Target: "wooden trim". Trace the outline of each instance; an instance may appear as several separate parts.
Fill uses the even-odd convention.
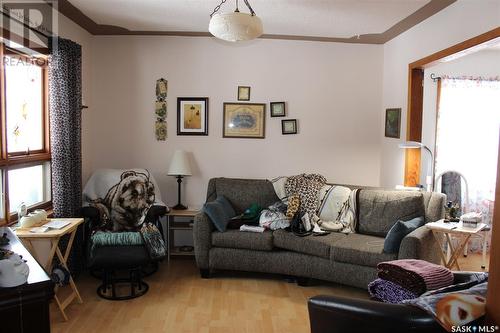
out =
[[[490,248],[489,277],[486,306],[486,319],[489,324],[500,325],[500,143],[499,146],[496,184],[494,209],[492,225]]]
[[[438,133],[437,133],[440,108],[441,94],[442,80],[439,76],[439,78],[437,78],[436,87],[436,104],[435,109],[436,111],[435,118],[434,139],[435,137],[433,151],[434,155],[433,164],[432,166],[434,171],[435,169],[436,171],[437,152],[438,154],[437,147],[437,137]],[[433,189],[437,188],[437,184],[435,183],[435,179],[437,175],[434,174],[433,185]]]
[[[264,34],[259,38],[266,39],[293,40],[307,41],[326,42],[359,43],[364,44],[383,44],[413,27],[428,18],[454,3],[457,0],[432,0],[407,17],[398,22],[387,30],[381,33],[367,34],[345,38],[335,37],[304,36],[298,35],[268,34]],[[97,23],[72,4],[67,0],[59,0],[58,5],[58,11],[67,17],[93,35],[143,35],[166,36],[203,37],[213,37],[210,33],[205,31],[201,32],[197,31],[133,31],[119,26],[107,25],[102,25]]]
[[[463,52],[479,45],[500,37],[500,27],[487,32],[452,46],[416,61],[409,64],[408,80],[409,84],[408,93],[407,126],[407,140],[411,140],[420,142],[422,134],[423,98],[423,76],[421,79],[418,73],[423,72],[424,68],[435,64],[442,59],[458,53]],[[419,183],[420,167],[420,151],[416,149],[407,149],[405,159],[404,182],[405,186],[414,186]]]
[[[422,136],[423,101],[423,91],[424,73],[422,69],[418,68],[409,68],[408,110],[415,110],[417,112],[409,112],[407,116],[407,130],[406,137],[407,141],[414,141],[421,142]],[[406,149],[405,154],[405,179],[404,184],[405,186],[414,187],[420,184],[420,173],[421,149]]]
[[[494,29],[482,34],[442,50],[423,58],[416,61],[410,64],[410,68],[423,68],[434,65],[440,60],[449,56],[466,50],[489,41],[496,38],[500,38],[500,27]]]

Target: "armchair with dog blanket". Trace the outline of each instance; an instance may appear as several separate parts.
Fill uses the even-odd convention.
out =
[[[97,290],[98,295],[104,298],[116,300],[134,298],[145,294],[149,286],[142,280],[143,276],[153,273],[156,269],[158,261],[164,258],[166,254],[166,247],[163,239],[160,218],[168,212],[168,208],[161,200],[159,189],[154,179],[148,170],[142,169],[119,170],[113,169],[102,169],[94,172],[85,186],[83,193],[83,207],[82,212],[87,221],[86,225],[87,253],[87,265],[90,270],[102,278],[102,283]],[[117,284],[127,284],[127,294],[118,293]]]

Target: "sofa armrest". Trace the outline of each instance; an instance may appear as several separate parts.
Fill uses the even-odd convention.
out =
[[[404,237],[401,243],[398,255],[398,259],[420,259],[439,264],[441,259],[439,246],[434,237],[431,230],[424,225],[413,231]]]
[[[328,296],[320,295],[311,298],[308,302],[308,306],[311,329],[311,333],[329,333],[357,331],[376,332],[445,332],[430,314],[429,315],[424,311],[414,306],[390,304],[368,300],[358,299],[336,296]]]
[[[209,269],[209,251],[211,247],[211,235],[214,229],[213,224],[205,213],[201,212],[195,216],[194,220],[193,231],[194,246],[195,250],[195,254],[197,265],[199,269]]]

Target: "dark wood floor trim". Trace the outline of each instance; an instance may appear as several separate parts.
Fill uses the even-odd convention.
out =
[[[291,40],[326,42],[356,43],[359,44],[383,44],[394,38],[457,1],[458,0],[431,0],[431,1],[384,32],[377,34],[367,34],[345,38],[291,35],[269,34],[265,34],[259,38],[268,39]],[[67,0],[59,0],[58,5],[58,11],[70,19],[93,35],[139,35],[162,36],[208,37],[212,35],[208,32],[168,31],[133,31],[119,26],[105,25],[98,24]]]

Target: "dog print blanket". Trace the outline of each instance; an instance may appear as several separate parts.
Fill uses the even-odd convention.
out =
[[[142,169],[121,170],[103,169],[95,172],[87,183],[83,191],[84,205],[96,207],[100,211],[101,225],[96,227],[94,231],[116,232],[140,232],[143,240],[151,255],[155,257],[162,256],[166,251],[162,237],[156,226],[151,223],[144,223],[149,209],[153,205],[159,205],[164,206],[157,185],[148,170]]]

